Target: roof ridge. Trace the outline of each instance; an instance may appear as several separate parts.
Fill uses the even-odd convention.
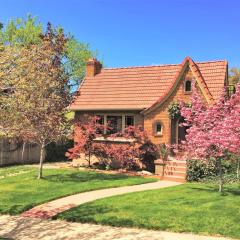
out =
[[[207,63],[222,62],[226,62],[228,61],[223,59],[221,60],[216,60],[204,61],[194,62],[197,64],[201,63],[206,64],[204,63],[208,64]]]
[[[126,69],[137,68],[146,68],[157,67],[172,66],[176,66],[180,65],[180,63],[178,64],[161,64],[157,65],[141,66],[136,66],[120,67],[116,67],[102,68],[105,70],[122,69]]]
[[[171,66],[177,66],[181,65],[181,63],[177,63],[175,64],[162,64],[156,65],[140,66],[135,66],[119,67],[112,67],[102,68],[105,70],[110,70],[125,69],[142,68],[160,67]],[[194,62],[197,64],[205,64],[219,62],[227,62],[227,60],[226,59],[222,59],[220,60],[216,60],[202,61]]]

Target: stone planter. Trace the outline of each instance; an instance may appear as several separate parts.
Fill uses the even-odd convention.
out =
[[[162,159],[158,159],[154,161],[155,167],[155,174],[161,176],[161,177],[164,176],[164,169],[166,164]]]

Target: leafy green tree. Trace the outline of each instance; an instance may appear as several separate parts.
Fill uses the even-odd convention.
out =
[[[84,75],[85,69],[85,64],[88,58],[95,56],[96,52],[91,51],[88,44],[80,43],[70,34],[65,38],[64,47],[61,48],[59,63],[57,66],[48,61],[52,54],[46,46],[46,38],[43,37],[44,33],[43,24],[35,17],[28,15],[27,18],[19,18],[10,20],[6,25],[0,24],[0,136],[17,138],[23,141],[23,151],[26,142],[35,142],[39,144],[41,148],[41,155],[39,173],[39,179],[42,175],[43,150],[50,142],[55,141],[63,135],[64,128],[70,123],[68,115],[64,112],[64,107],[69,104],[69,99],[65,91],[67,85],[71,84],[71,91],[76,89]],[[57,36],[62,36],[63,28],[51,28],[51,34]],[[63,75],[67,76],[63,80]],[[53,52],[58,49],[52,49]]]
[[[64,66],[66,71],[67,71],[71,78],[71,84],[74,86],[78,86],[80,82],[84,77],[85,73],[86,63],[88,59],[98,54],[97,51],[91,51],[90,48],[89,44],[84,43],[77,41],[75,37],[69,34],[66,48]]]
[[[38,18],[33,16],[29,14],[26,18],[20,18],[12,19],[5,25],[7,26],[0,25],[0,44],[6,46],[8,45],[16,47],[21,47],[28,46],[32,44],[39,44],[41,41],[41,36],[44,32],[43,24],[39,20]],[[97,55],[97,51],[91,51],[89,44],[80,42],[71,34],[67,35],[68,40],[66,46],[62,63],[66,72],[68,73],[70,80],[71,84],[76,88],[80,83],[84,76],[85,72],[85,68],[86,62],[90,57],[94,57]],[[58,27],[54,29],[60,33],[63,28]]]
[[[26,46],[30,44],[35,44],[40,42],[41,41],[40,36],[41,33],[43,33],[43,28],[42,24],[38,21],[37,17],[33,17],[30,15],[28,15],[27,18],[20,18],[12,19],[7,23],[5,28],[2,27],[0,37],[0,42],[4,44],[4,45],[21,46]]]
[[[37,143],[40,147],[40,161],[38,178],[42,178],[42,168],[43,164],[45,147],[51,142],[55,142],[67,135],[69,128],[69,122],[66,114],[68,106],[71,100],[71,93],[68,84],[68,77],[61,63],[63,59],[67,40],[63,33],[54,31],[49,24],[46,33],[41,35],[41,40],[39,44],[33,44],[19,48],[14,46],[7,46],[0,53],[0,90],[0,121],[0,125],[7,134],[12,136],[21,137],[25,141]]]
[[[235,67],[231,69],[230,70],[230,75],[229,73],[230,77],[229,75],[230,84],[235,84],[233,85],[238,84],[240,83],[240,69],[239,69]]]

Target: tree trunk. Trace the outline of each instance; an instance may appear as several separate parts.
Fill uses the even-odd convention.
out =
[[[44,143],[41,144],[40,155],[40,161],[39,168],[38,179],[41,179],[42,177],[42,172],[44,157],[44,147],[45,149]]]
[[[91,164],[91,151],[89,149],[88,158],[88,165],[90,168]]]
[[[22,151],[21,156],[21,160],[24,165],[24,156],[26,144],[26,142],[23,142]]]
[[[237,169],[236,173],[237,175],[237,179],[239,179],[240,163],[240,157],[237,157]]]
[[[217,160],[218,164],[219,178],[219,192],[222,192],[223,190],[223,178],[222,169],[222,165],[221,158],[220,158]]]

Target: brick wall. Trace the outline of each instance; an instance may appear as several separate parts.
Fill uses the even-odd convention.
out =
[[[184,84],[185,80],[190,79],[192,80],[193,77],[191,72],[188,68],[186,70],[173,93],[167,100],[167,101],[158,108],[154,110],[145,116],[144,117],[144,128],[148,133],[151,139],[155,144],[166,143],[168,144],[171,143],[171,119],[169,118],[168,111],[168,106],[173,102],[175,102],[181,99],[186,102],[190,102],[190,100],[191,94],[187,93],[185,93],[184,88]],[[155,135],[154,130],[154,123],[156,122],[161,122],[163,129],[162,131],[162,135]]]

